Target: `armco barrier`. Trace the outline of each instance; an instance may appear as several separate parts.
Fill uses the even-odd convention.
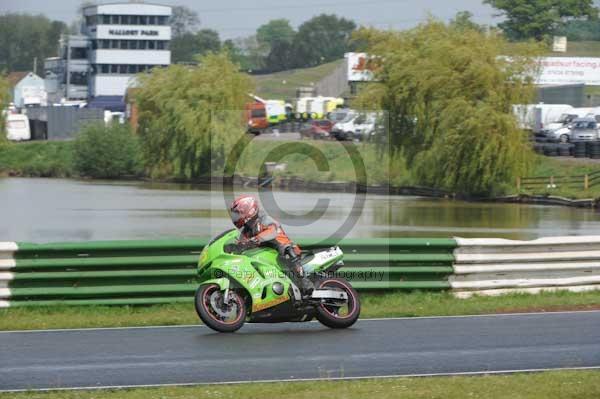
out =
[[[513,292],[521,292],[536,293],[542,291],[565,289],[571,291],[583,291],[600,289],[600,236],[568,236],[543,238],[529,241],[517,241],[501,239],[456,239],[458,245],[454,252],[455,259],[454,273],[449,279],[453,291],[457,297],[468,297],[474,294],[485,295],[498,295]]]
[[[69,243],[37,244],[5,242],[0,244],[0,307],[38,305],[70,304],[74,305],[149,304],[191,301],[197,286],[196,275],[198,257],[207,240],[161,240],[157,241],[112,241]],[[447,277],[452,273],[453,253],[457,243],[451,239],[347,239],[339,243],[345,254],[344,259],[345,265],[342,269],[358,290],[411,289],[423,289],[436,290],[450,288]],[[336,244],[302,240],[300,244],[305,249],[321,248]]]

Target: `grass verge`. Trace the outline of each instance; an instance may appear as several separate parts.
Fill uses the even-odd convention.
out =
[[[368,293],[361,294],[362,306],[361,318],[436,316],[503,313],[538,311],[577,310],[585,310],[600,309],[600,291],[580,293],[560,292],[548,292],[535,295],[525,294],[513,294],[496,297],[486,297],[480,296],[467,299],[456,299],[449,293],[416,292],[408,293],[395,292],[382,294]],[[186,303],[145,306],[97,306],[17,307],[0,310],[0,330],[14,330],[109,327],[200,324],[191,302]]]
[[[327,398],[358,399],[373,397],[380,399],[396,398],[411,399],[461,399],[465,398],[478,399],[497,399],[501,398],[524,399],[560,399],[564,398],[591,399],[600,397],[600,371],[557,371],[530,374],[492,375],[460,377],[402,378],[353,380],[345,381],[299,382],[210,385],[191,387],[140,388],[136,389],[91,391],[71,391],[11,393],[0,394],[0,399],[10,398],[19,399],[81,399],[85,398],[104,399],[164,399],[232,398],[261,399],[267,397],[274,398],[281,397],[289,399]]]
[[[537,155],[534,163],[534,167],[530,175],[537,177],[546,176],[548,177],[553,176],[557,177],[562,176],[581,176],[595,172],[600,171],[600,163],[584,159],[566,158],[556,159],[556,158]],[[583,178],[580,178],[581,182],[581,188],[562,186],[558,183],[556,188],[549,188],[545,186],[541,186],[533,190],[521,190],[522,193],[533,195],[540,195],[545,196],[547,195],[560,196],[573,199],[592,198],[596,198],[600,197],[600,184],[585,190],[583,186]]]
[[[10,143],[0,147],[0,175],[6,175],[30,177],[71,177],[75,175],[73,167],[73,149],[74,143],[69,141],[57,141],[53,142],[43,141],[32,141],[34,142],[14,143]]]
[[[254,76],[257,88],[257,95],[266,99],[277,99],[284,100],[296,98],[296,88],[303,86],[312,86],[335,71],[336,68],[341,64],[343,60],[339,60],[309,68],[294,69],[265,75],[258,75]]]

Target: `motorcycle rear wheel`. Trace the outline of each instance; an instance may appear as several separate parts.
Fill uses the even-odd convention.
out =
[[[331,305],[323,304],[318,305],[316,309],[316,318],[324,325],[330,328],[338,329],[351,327],[357,321],[360,314],[360,301],[356,290],[351,286],[349,282],[341,278],[328,278],[317,282],[316,288],[323,289],[338,289],[343,291],[348,295],[347,310],[341,312],[341,307]]]
[[[230,290],[228,295],[230,299],[228,304],[223,304],[223,293],[217,284],[201,285],[197,290],[195,296],[195,308],[198,315],[205,325],[218,332],[235,332],[245,324],[246,306],[244,299],[236,291]]]

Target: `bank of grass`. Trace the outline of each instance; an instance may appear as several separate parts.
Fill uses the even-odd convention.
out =
[[[416,292],[408,293],[394,292],[382,294],[368,293],[361,293],[362,309],[361,318],[437,316],[468,315],[538,311],[583,310],[600,309],[600,291],[581,293],[557,292],[534,295],[524,294],[514,294],[495,297],[475,297],[468,299],[458,299],[446,292]],[[145,306],[60,306],[38,307],[17,307],[0,310],[0,330],[18,330],[107,327],[123,327],[169,325],[194,325],[200,323],[191,301],[186,303]]]
[[[8,143],[0,147],[0,176],[5,175],[32,177],[71,177],[76,175],[73,166],[73,142],[69,141],[30,141],[32,142],[14,143]]]
[[[535,373],[451,377],[401,378],[326,381],[314,382],[249,383],[222,385],[207,385],[191,387],[170,387],[115,390],[38,392],[8,393],[0,394],[0,399],[81,399],[85,398],[104,399],[165,399],[232,398],[261,399],[266,398],[306,399],[325,398],[354,399],[372,398],[383,399],[395,398],[412,399],[498,399],[502,398],[523,399],[595,399],[600,397],[600,371],[558,371]]]
[[[529,176],[544,177],[548,177],[548,183],[550,176],[560,177],[561,176],[581,176],[600,171],[600,163],[589,159],[563,158],[558,158],[536,155],[534,161],[534,167]],[[583,177],[578,177],[581,182],[580,188],[572,186],[566,186],[559,184],[554,188],[544,186],[534,189],[524,189],[520,192],[527,194],[547,196],[546,195],[560,196],[573,199],[596,198],[600,198],[600,184],[596,185],[585,190],[583,183]]]
[[[294,153],[281,160],[287,164],[286,171],[276,173],[285,176],[295,176],[311,182],[356,181],[356,174],[353,160],[364,163],[368,184],[377,184],[391,181],[394,185],[407,184],[410,180],[410,176],[401,158],[393,164],[392,173],[388,167],[381,167],[382,160],[373,146],[358,147],[357,153],[351,156],[342,143],[326,141],[283,142],[279,141],[254,140],[249,143],[236,167],[236,173],[251,177],[257,177],[263,162],[268,159],[269,154],[276,155],[283,147],[287,149],[292,148]],[[76,142],[72,141],[53,142],[49,141],[22,143],[12,143],[0,149],[0,176],[45,177],[78,177],[74,154]],[[314,158],[310,158],[311,151],[324,156],[325,163],[317,165]],[[178,176],[165,176],[166,180],[173,179],[181,180]],[[144,177],[140,171],[137,176]]]
[[[261,97],[267,99],[275,99],[286,100],[296,98],[296,91],[298,87],[312,86],[335,71],[335,70],[344,60],[338,60],[313,67],[288,70],[270,74],[253,76],[256,84],[256,94]]]

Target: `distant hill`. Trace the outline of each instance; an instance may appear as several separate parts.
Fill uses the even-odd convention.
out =
[[[332,62],[320,65],[316,67],[290,70],[264,75],[253,76],[256,82],[257,89],[255,94],[266,99],[292,99],[296,97],[296,89],[301,86],[312,86],[333,72],[344,60],[338,60]]]

